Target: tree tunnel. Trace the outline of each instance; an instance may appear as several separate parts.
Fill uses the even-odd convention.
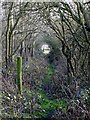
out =
[[[62,89],[60,83],[61,85],[63,80],[65,83],[65,76],[67,76],[67,72],[66,61],[65,57],[64,57],[60,48],[61,48],[61,44],[59,40],[52,35],[51,36],[47,33],[43,33],[39,35],[38,35],[37,39],[35,41],[33,47],[34,45],[34,58],[39,60],[40,61],[44,59],[44,63],[46,60],[47,65],[46,68],[47,68],[44,79],[42,81],[42,88],[45,90],[43,91],[49,95],[47,96],[52,96],[56,94],[55,92],[57,92],[57,96],[60,97],[60,90]]]

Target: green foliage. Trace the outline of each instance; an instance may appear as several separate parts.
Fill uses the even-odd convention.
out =
[[[48,65],[47,70],[46,76],[45,77],[44,82],[47,83],[51,80],[52,76],[54,73],[54,69],[52,65]]]
[[[88,89],[84,89],[83,91],[82,89],[81,96],[82,100],[87,104],[85,105],[89,105],[90,107],[89,101],[90,103],[90,97],[89,96],[90,90]]]
[[[67,107],[67,103],[65,99],[59,99],[61,100],[57,99],[51,100],[48,98],[47,97],[43,91],[39,91],[38,94],[38,104],[40,105],[41,109],[41,111],[37,114],[42,117],[46,117],[50,111],[61,110],[65,111],[66,113]]]
[[[28,113],[23,113],[23,118],[27,118],[25,119],[30,118],[31,118],[31,115]]]
[[[17,78],[16,83],[18,86],[18,90],[19,88],[20,93],[22,93],[22,57],[18,56],[20,57],[17,57]]]

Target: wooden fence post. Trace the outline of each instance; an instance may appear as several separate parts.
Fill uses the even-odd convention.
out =
[[[22,93],[22,57],[18,56],[20,57],[17,57],[17,78],[16,83],[18,87],[20,94]]]

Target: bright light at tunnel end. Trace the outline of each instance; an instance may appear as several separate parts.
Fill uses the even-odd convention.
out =
[[[45,55],[49,54],[50,52],[50,48],[48,44],[43,44],[45,45],[42,45],[41,49]]]

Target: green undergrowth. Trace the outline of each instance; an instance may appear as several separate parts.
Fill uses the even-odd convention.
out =
[[[74,100],[73,101],[75,102],[71,103],[66,99],[62,98],[64,99],[49,99],[46,94],[42,89],[43,88],[39,88],[35,91],[31,91],[29,88],[25,88],[24,86],[23,90],[22,95],[8,94],[10,93],[5,94],[3,91],[2,94],[0,94],[2,97],[2,102],[4,102],[1,107],[2,111],[1,111],[0,115],[5,116],[7,116],[11,118],[15,117],[18,118],[22,117],[25,118],[31,118],[32,120],[32,116],[31,111],[32,111],[34,118],[46,118],[52,111],[52,115],[55,111],[61,110],[65,112],[66,113],[67,113],[68,107],[69,105],[74,106],[74,103],[78,102]],[[86,99],[86,98],[90,98],[89,97],[87,93],[88,91],[85,90],[82,94],[82,98],[84,101],[85,103]],[[20,107],[22,108],[22,112],[20,114]],[[84,99],[85,97],[85,101]],[[88,99],[86,100],[88,101]],[[32,109],[31,107],[32,105]],[[35,102],[32,102],[33,101]],[[19,106],[20,105],[22,106]]]
[[[50,111],[61,110],[65,111],[66,113],[67,107],[67,103],[65,99],[54,99],[52,100],[48,99],[48,98],[44,92],[40,91],[38,93],[39,99],[38,97],[38,102],[41,107],[42,111],[39,113],[38,113],[40,117],[41,114],[43,118],[44,117],[48,115]]]
[[[7,118],[7,116],[11,118],[15,117],[18,118],[22,117],[25,118],[32,118],[34,115],[34,118],[44,118],[48,116],[51,111],[60,110],[58,109],[65,111],[66,111],[67,107],[67,103],[66,100],[62,99],[58,99],[50,100],[43,91],[44,90],[40,89],[36,91],[29,91],[31,90],[27,88],[23,88],[22,95],[18,94],[20,95],[5,94],[5,96],[3,92],[2,101],[4,100],[5,104],[5,107],[3,104],[2,112],[2,116],[6,116]],[[21,109],[21,114],[20,112]],[[33,112],[33,116],[32,114]],[[33,101],[35,102],[32,102]]]
[[[45,83],[51,82],[49,81],[51,80],[54,73],[54,69],[53,65],[51,65],[49,64],[47,68],[47,70],[45,78],[43,81]]]
[[[51,111],[63,110],[65,113],[67,109],[67,105],[68,105],[65,99],[58,99],[50,100],[42,90],[43,89],[39,89],[39,91],[38,89],[36,93],[33,93],[33,95],[34,95],[33,98],[37,98],[35,100],[35,104],[33,104],[33,113],[35,118],[44,118],[48,116]],[[25,111],[27,111],[27,113],[23,113],[24,117],[26,116],[30,116],[28,112],[28,108],[29,108],[30,107],[28,103],[27,106],[24,108],[27,108]],[[30,98],[31,100],[31,95],[30,94],[32,94],[31,92],[30,91],[26,92],[29,93],[29,95],[27,93],[28,99]],[[30,102],[29,100],[28,102]]]

